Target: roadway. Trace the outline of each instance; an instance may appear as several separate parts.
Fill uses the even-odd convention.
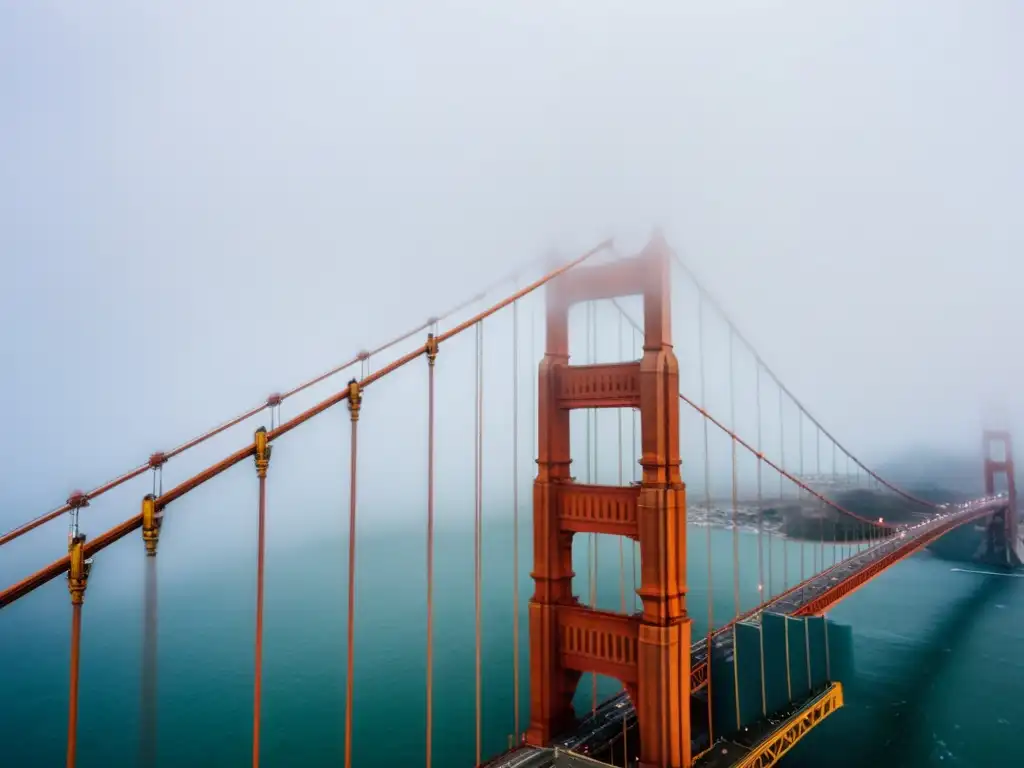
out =
[[[925,521],[899,528],[896,534],[813,576],[801,584],[784,592],[743,617],[743,621],[757,623],[763,611],[794,615],[814,604],[834,598],[831,605],[851,593],[862,579],[869,581],[878,573],[920,549],[950,530],[970,521],[997,512],[1008,504],[1005,496],[992,496],[959,505],[945,505]],[[557,740],[550,746],[583,754],[598,754],[622,733],[624,720],[633,734],[636,715],[632,703],[623,691],[598,706],[596,711],[582,718],[572,732]],[[566,764],[563,756],[556,756],[553,748],[542,749],[523,745],[484,764],[489,768],[557,768]],[[691,647],[691,663],[695,669],[707,660],[706,637]],[[716,649],[731,652],[733,633],[719,629],[713,640]],[[695,754],[706,746],[706,734],[693,733]],[[855,585],[851,588],[837,590],[840,585]]]

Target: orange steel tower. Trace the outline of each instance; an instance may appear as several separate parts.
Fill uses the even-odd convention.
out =
[[[686,491],[680,475],[678,364],[671,342],[670,251],[659,235],[639,255],[605,265],[575,269],[552,281],[546,293],[546,352],[539,369],[538,406],[538,471],[534,488],[534,594],[529,605],[531,709],[527,743],[543,746],[573,721],[572,698],[582,673],[592,672],[618,678],[626,688],[637,710],[643,768],[682,768],[690,765],[690,667],[691,623],[686,611]],[[570,476],[570,410],[581,408],[639,408],[642,433],[642,482],[626,487],[579,484]],[[572,592],[572,538],[577,532],[626,536],[640,543],[642,613],[627,615],[582,606]],[[644,304],[644,342],[642,359],[633,362],[579,366],[569,365],[568,313],[574,303],[640,294]]]
[[[983,446],[985,489],[986,496],[995,495],[995,478],[998,473],[1005,474],[1006,478],[1009,507],[1005,514],[1007,553],[1010,564],[1016,565],[1018,534],[1018,516],[1011,434],[1007,431],[998,430],[984,430],[983,435]],[[1002,460],[993,458],[992,447],[994,443],[1000,443],[1004,446]]]

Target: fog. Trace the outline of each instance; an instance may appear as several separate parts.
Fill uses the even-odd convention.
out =
[[[516,266],[550,253],[570,258],[610,236],[619,255],[635,253],[658,227],[790,389],[852,451],[872,465],[920,451],[977,457],[983,425],[1022,430],[1019,288],[1024,183],[1021,31],[1024,8],[1010,1],[593,3],[263,3],[4,3],[0,9],[0,251],[3,255],[0,399],[7,408],[0,443],[0,529],[60,505],[74,487],[89,489],[284,389],[426,320]],[[425,480],[425,363],[419,361],[366,391],[359,490],[371,510],[367,527],[421,518]],[[272,504],[287,507],[287,532],[307,538],[329,519],[340,532],[347,486],[348,417],[338,408],[281,440],[271,465]],[[461,516],[473,497],[473,331],[444,346],[438,361],[439,498]],[[507,509],[512,486],[511,315],[507,310],[484,326],[485,483],[488,508]],[[519,500],[528,512],[533,372],[542,350],[541,295],[520,306]],[[699,397],[695,291],[677,272],[673,295],[677,349],[688,394]],[[254,500],[254,473],[248,461],[183,505],[205,520]],[[707,405],[729,423],[728,334],[707,315]],[[262,417],[167,466],[168,486],[246,443]],[[93,533],[136,512],[145,479],[87,512]],[[737,349],[737,429],[754,441],[753,368]],[[690,485],[702,483],[701,426],[684,417],[684,471]],[[617,360],[617,314],[605,304],[597,309],[602,357]],[[285,419],[344,385],[342,376],[283,406]],[[713,476],[729,488],[729,443],[714,447]],[[617,438],[615,415],[602,413],[598,434],[607,451]],[[63,524],[58,532],[31,542],[59,555]],[[766,440],[777,441],[778,417],[765,415]],[[613,483],[617,461],[605,458],[599,469]],[[584,330],[576,313],[573,356]]]

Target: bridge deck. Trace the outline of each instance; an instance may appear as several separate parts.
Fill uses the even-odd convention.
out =
[[[713,749],[709,750],[694,763],[699,768],[729,768],[736,765],[742,768],[761,768],[774,764],[804,736],[831,714],[843,706],[842,686],[833,682],[823,690],[813,694],[805,700],[793,704],[785,711],[765,719],[734,737],[718,741]]]
[[[860,585],[855,583],[866,576],[865,583],[882,571],[953,528],[1000,510],[1006,505],[1005,500],[982,500],[960,507],[950,507],[948,511],[913,526],[813,576],[801,584],[768,601],[757,609],[742,617],[743,621],[757,623],[764,611],[793,615],[821,600],[838,587],[841,593],[833,602],[848,595]],[[621,735],[624,721],[629,729],[635,724],[636,713],[628,696],[623,692],[611,698],[581,720],[574,731],[551,745],[576,752],[596,754]],[[554,751],[523,746],[487,763],[488,768],[552,768],[556,767]],[[694,755],[704,751],[709,747],[706,717],[706,688],[695,694],[691,729]],[[707,639],[703,638],[691,646],[691,664],[695,669],[707,662]],[[715,648],[729,655],[733,642],[733,632],[718,630],[713,639]],[[807,711],[808,702],[796,703],[793,710],[779,714],[785,718]],[[734,745],[736,761],[742,757],[739,742]],[[735,761],[713,765],[735,765]]]

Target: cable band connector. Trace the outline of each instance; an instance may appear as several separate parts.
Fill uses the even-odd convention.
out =
[[[77,490],[71,493],[66,502],[68,507],[73,510],[77,510],[89,506],[89,501],[88,497],[84,492]]]
[[[367,350],[361,350],[357,355],[357,361],[364,361],[368,360],[370,356],[370,352]]]
[[[158,469],[166,463],[168,459],[165,453],[157,451],[150,455],[148,462],[150,468],[154,470]]]
[[[157,507],[156,498],[153,494],[148,494],[143,498],[141,507],[142,521],[142,535],[147,556],[154,557],[157,553],[157,548],[163,516],[163,509]]]
[[[257,472],[257,476],[261,479],[266,477],[272,451],[272,447],[269,442],[266,429],[265,427],[261,427],[255,431],[255,464]]]
[[[84,545],[86,538],[85,534],[78,534],[72,538],[69,544],[69,567],[67,579],[72,605],[81,605],[84,601],[84,594],[86,590],[88,578],[91,570],[92,560],[85,558]]]
[[[434,366],[439,349],[439,344],[437,339],[433,333],[428,333],[427,340],[425,348],[429,366]]]
[[[354,422],[358,421],[362,400],[362,390],[357,380],[353,379],[348,383],[348,403],[351,419]]]
[[[267,406],[272,408],[277,406],[281,404],[283,398],[280,393],[272,393],[267,397],[266,404]]]

